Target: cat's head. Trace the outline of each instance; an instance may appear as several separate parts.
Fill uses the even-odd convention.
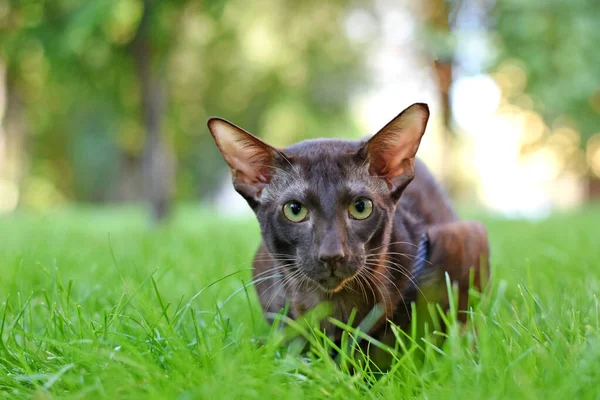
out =
[[[234,187],[247,201],[258,218],[265,245],[279,264],[288,265],[282,272],[300,277],[327,292],[339,291],[370,262],[368,256],[387,246],[396,205],[403,191],[414,176],[414,159],[429,117],[428,107],[424,104],[414,104],[401,113],[366,142],[322,139],[304,141],[282,150],[274,148],[242,129],[222,119],[212,117],[208,122],[209,129],[232,172]]]

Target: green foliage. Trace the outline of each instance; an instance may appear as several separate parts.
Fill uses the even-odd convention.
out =
[[[461,334],[454,324],[443,347],[435,344],[436,333],[415,342],[409,331],[401,347],[390,352],[395,356],[391,372],[385,375],[359,365],[360,357],[345,351],[337,363],[326,354],[333,344],[301,321],[290,324],[286,332],[303,337],[313,346],[306,357],[298,355],[298,345],[282,346],[281,336],[264,324],[254,290],[247,286],[250,281],[250,261],[259,239],[256,222],[222,220],[210,212],[179,209],[167,226],[148,231],[143,213],[137,209],[106,210],[72,209],[40,215],[19,213],[3,217],[0,221],[0,373],[0,389],[6,397],[23,398],[259,398],[460,398],[597,398],[600,394],[597,382],[600,377],[600,305],[596,296],[600,287],[600,272],[596,261],[600,207],[576,214],[561,215],[539,222],[487,220],[493,247],[493,286],[489,297],[473,309],[473,324]],[[344,343],[350,344],[362,334],[349,330]],[[358,373],[352,375],[347,372],[352,365]]]
[[[359,135],[348,110],[349,91],[362,81],[364,61],[358,45],[350,42],[344,31],[344,17],[351,6],[370,5],[370,0],[329,2],[313,0],[300,2],[231,0],[196,2],[191,1],[93,0],[46,1],[42,2],[0,0],[0,57],[8,66],[11,95],[18,96],[24,104],[31,140],[31,176],[48,180],[70,198],[81,200],[107,200],[118,188],[131,159],[134,165],[139,162],[145,138],[141,117],[141,95],[132,55],[132,45],[146,5],[150,9],[148,25],[154,69],[165,80],[167,105],[163,128],[164,137],[178,162],[177,194],[180,198],[207,194],[226,171],[210,142],[205,123],[208,116],[220,115],[281,145],[307,137]],[[102,190],[95,190],[80,182],[103,180]],[[97,159],[86,155],[100,152],[107,157],[99,170]]]
[[[534,108],[543,115],[549,124],[566,120],[573,121],[582,134],[583,144],[587,138],[598,132],[600,124],[600,75],[597,70],[600,63],[600,53],[597,46],[600,41],[600,30],[597,25],[600,18],[600,3],[595,0],[576,0],[567,2],[554,0],[498,0],[495,5],[491,35],[500,44],[498,62],[502,63],[508,59],[516,60],[526,73],[526,85],[523,90],[533,98]]]

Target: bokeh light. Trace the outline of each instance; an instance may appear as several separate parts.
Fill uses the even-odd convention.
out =
[[[471,2],[364,0],[349,2],[249,2],[244,1],[161,3],[148,15],[141,0],[109,1],[111,8],[77,0],[62,4],[14,3],[0,0],[0,191],[2,211],[24,208],[44,209],[70,202],[141,202],[152,183],[145,170],[153,153],[166,170],[159,174],[165,196],[176,202],[237,204],[228,208],[248,211],[230,186],[228,172],[206,131],[205,122],[210,115],[222,116],[280,147],[315,136],[356,139],[374,133],[405,107],[415,102],[428,102],[432,113],[419,153],[457,201],[510,215],[540,216],[557,208],[578,206],[593,198],[600,173],[600,81],[593,61],[597,30],[588,13],[565,13],[559,36],[550,36],[554,4],[537,4],[550,13],[535,13],[526,8],[515,15],[513,1]],[[158,132],[158,146],[150,140],[150,119]]]

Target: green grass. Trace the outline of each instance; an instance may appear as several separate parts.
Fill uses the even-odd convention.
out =
[[[473,310],[473,323],[480,333],[474,336],[472,328],[460,336],[455,328],[440,349],[416,339],[418,346],[407,339],[407,350],[396,350],[393,372],[383,376],[362,368],[353,376],[325,355],[327,342],[315,331],[303,331],[313,344],[312,352],[299,355],[296,347],[282,345],[280,331],[272,331],[263,321],[253,288],[242,289],[250,279],[250,260],[260,238],[256,222],[217,219],[208,212],[181,209],[170,223],[158,229],[149,229],[140,210],[73,209],[37,215],[19,213],[0,218],[0,397],[75,398],[270,399],[299,398],[473,398],[579,399],[600,397],[600,230],[600,207],[573,214],[560,215],[538,222],[487,219],[493,251],[493,286],[491,296]]]

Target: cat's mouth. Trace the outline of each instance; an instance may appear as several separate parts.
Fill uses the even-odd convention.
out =
[[[344,278],[336,276],[332,274],[332,275],[322,278],[317,280],[318,285],[327,293],[336,293],[342,290],[348,281],[349,282],[353,277],[348,277]]]

